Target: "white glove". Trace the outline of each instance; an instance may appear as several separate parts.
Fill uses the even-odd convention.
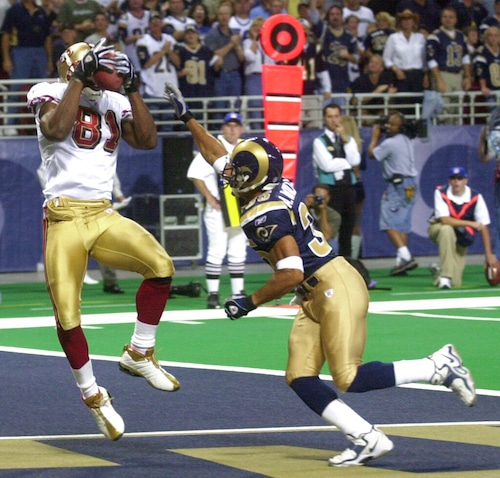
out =
[[[186,123],[193,118],[192,114],[189,110],[182,94],[178,88],[171,82],[166,82],[165,87],[165,92],[163,96],[173,106],[176,117]]]

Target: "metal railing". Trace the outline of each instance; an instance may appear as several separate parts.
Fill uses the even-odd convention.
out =
[[[404,111],[408,119],[421,119],[423,94],[414,93],[378,94],[367,94],[334,94],[329,101],[337,101],[344,105],[345,114],[354,117],[359,127],[372,125],[381,115],[385,115],[394,110]],[[256,96],[239,96],[241,97],[187,98],[188,104],[192,105],[191,110],[203,126],[213,133],[219,133],[222,117],[229,111],[239,111],[242,116],[247,132],[251,131],[260,134],[264,132],[262,97]],[[57,81],[53,79],[32,79],[28,80],[0,80],[0,136],[6,138],[21,135],[36,135],[36,129],[32,113],[26,108],[26,93],[32,85],[44,81]],[[442,114],[432,120],[432,124],[485,124],[492,108],[498,106],[500,102],[498,96],[496,103],[488,103],[479,91],[444,93],[445,109]],[[173,117],[173,109],[162,99],[149,98],[144,101],[149,105],[161,136],[175,136],[186,134],[186,127]],[[311,95],[303,105],[302,113],[304,122],[302,128],[306,128],[313,123],[317,129],[322,123],[322,109],[325,102],[322,95]],[[12,91],[11,85],[21,85],[21,91]],[[377,100],[378,104],[364,104],[364,100]]]

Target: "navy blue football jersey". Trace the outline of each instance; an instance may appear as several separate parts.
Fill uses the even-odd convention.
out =
[[[214,86],[215,76],[213,68],[210,64],[213,57],[212,51],[208,47],[201,45],[195,52],[183,45],[176,45],[176,51],[179,55],[181,62],[179,70],[188,69],[188,74],[184,76],[179,76],[179,87],[185,97],[194,97],[198,98],[203,97],[212,97],[214,94]]]
[[[394,30],[390,29],[377,29],[367,35],[364,41],[365,50],[370,50],[374,54],[383,55],[384,47],[390,34],[394,33]]]
[[[326,67],[330,75],[332,92],[337,93],[344,93],[348,91],[349,83],[348,61],[338,55],[342,49],[347,49],[350,54],[355,55],[358,53],[357,41],[356,38],[344,30],[341,35],[337,35],[329,29],[327,29],[323,39],[322,48],[322,52]]]
[[[314,220],[305,204],[297,197],[297,193],[290,181],[283,179],[272,191],[264,192],[242,208],[241,225],[249,241],[250,246],[269,264],[269,254],[273,247],[281,238],[289,235],[293,237],[297,243],[304,266],[304,276],[308,277],[336,256],[332,249],[321,232],[314,227]]]
[[[453,38],[444,30],[441,28],[436,30],[427,37],[427,61],[434,60],[438,65],[438,70],[454,73],[462,72],[463,66],[463,57],[468,53],[465,36],[462,32],[456,30]]]
[[[493,53],[490,49],[483,45],[478,48],[474,61],[474,67],[475,73],[478,79],[484,79],[488,88],[492,90],[500,90],[500,54]]]
[[[321,54],[320,47],[315,43],[307,43],[305,48],[297,58],[288,61],[282,62],[282,64],[304,66],[303,83],[303,95],[311,95],[316,93],[320,89],[321,84],[317,74],[326,70],[323,57]]]

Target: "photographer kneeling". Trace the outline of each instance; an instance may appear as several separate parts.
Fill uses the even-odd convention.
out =
[[[381,199],[380,220],[380,230],[385,231],[397,251],[395,267],[391,271],[391,276],[404,275],[409,271],[418,267],[408,248],[408,234],[411,230],[411,222],[412,212],[416,199],[417,187],[415,161],[413,145],[405,130],[405,118],[400,112],[390,113],[387,118],[381,118],[379,124],[373,125],[371,140],[368,149],[369,157],[380,161],[382,165],[383,177],[387,183],[387,187]],[[384,132],[386,138],[380,141]]]
[[[342,218],[339,213],[328,205],[330,198],[330,193],[329,186],[325,184],[319,183],[314,186],[311,194],[309,194],[304,198],[304,202],[308,208],[310,213],[314,220],[314,224],[323,234],[335,253],[338,253],[338,234]]]

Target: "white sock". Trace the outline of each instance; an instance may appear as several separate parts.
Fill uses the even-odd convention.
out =
[[[147,324],[137,320],[135,324],[135,328],[131,340],[131,346],[140,353],[145,354],[148,349],[154,347],[157,327],[156,325]]]
[[[217,295],[219,291],[220,279],[207,279],[206,281],[207,285],[207,289],[209,294],[213,293],[217,293]]]
[[[435,365],[433,361],[428,358],[422,358],[424,359],[404,360],[393,362],[396,385],[420,382],[430,382],[430,380],[435,371]]]
[[[79,369],[72,369],[73,375],[84,399],[88,398],[93,395],[99,393],[99,391],[94,374],[93,373],[93,368],[90,359],[86,364]]]
[[[373,426],[358,414],[340,399],[335,399],[327,405],[322,414],[322,418],[326,421],[334,425],[338,428],[345,434],[355,438],[360,436],[361,434],[369,432]]]
[[[402,259],[406,261],[410,261],[412,256],[407,246],[403,246],[397,249],[397,257]]]
[[[351,238],[351,257],[354,259],[358,259],[359,257],[362,239],[360,235],[352,235]]]
[[[230,283],[231,281],[231,289],[233,294],[241,294],[241,293],[244,289],[244,279],[242,278],[231,278]]]

